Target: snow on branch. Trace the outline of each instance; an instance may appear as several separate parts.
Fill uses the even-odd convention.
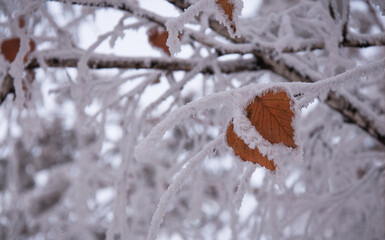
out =
[[[358,34],[351,32],[346,36],[346,38],[343,42],[343,46],[350,47],[367,47],[380,46],[384,46],[385,44],[385,35],[384,33],[378,34]]]
[[[379,0],[370,0],[370,3],[374,5],[381,11],[382,15],[385,15],[385,3],[383,1]]]
[[[223,143],[224,139],[224,134],[220,134],[217,138],[206,145],[201,151],[196,154],[190,159],[189,159],[187,163],[178,174],[170,185],[160,199],[157,207],[154,213],[151,221],[151,225],[147,236],[147,240],[153,240],[157,237],[159,229],[163,221],[164,216],[167,210],[167,206],[170,202],[172,197],[180,190],[182,186],[184,181],[193,170],[211,153],[215,152],[215,148],[217,148]]]

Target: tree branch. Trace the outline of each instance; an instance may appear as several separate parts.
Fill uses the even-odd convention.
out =
[[[352,121],[362,129],[367,132],[373,137],[383,144],[385,145],[385,136],[380,133],[377,128],[373,120],[368,119],[367,116],[361,114],[358,108],[351,103],[345,98],[340,95],[334,91],[330,91],[325,101],[325,103],[333,109],[341,113],[345,117]]]
[[[359,48],[366,47],[381,46],[385,46],[385,34],[381,33],[382,34],[362,34],[348,33],[346,37],[342,43],[343,46],[348,47],[361,47]]]
[[[169,71],[190,71],[198,64],[199,60],[188,60],[172,58],[167,59],[163,58],[147,58],[112,57],[109,55],[99,55],[93,56],[88,60],[88,67],[92,69],[106,69],[110,68],[129,69],[153,69]],[[224,73],[232,73],[244,71],[253,71],[262,69],[256,64],[256,59],[242,59],[240,60],[232,60],[219,62],[219,68]],[[51,55],[48,57],[44,57],[44,62],[47,67],[72,67],[76,68],[80,57],[64,57],[58,54],[57,56]],[[26,68],[31,69],[42,67],[36,58],[33,58]],[[201,70],[201,73],[208,74],[214,74],[214,70],[210,65]]]
[[[140,18],[144,18],[150,21],[159,24],[157,25],[165,26],[166,19],[156,14],[138,7],[133,4],[125,3],[122,2],[114,4],[110,2],[101,0],[49,0],[47,1],[57,2],[64,3],[62,4],[68,3],[85,6],[92,7],[108,8],[112,8],[124,11],[129,13]]]

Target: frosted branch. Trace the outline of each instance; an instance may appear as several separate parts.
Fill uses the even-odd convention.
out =
[[[191,158],[186,165],[178,174],[173,181],[166,191],[161,197],[156,210],[152,218],[151,222],[151,226],[148,233],[147,240],[151,240],[156,239],[160,227],[162,223],[167,209],[167,205],[168,205],[172,197],[180,190],[182,186],[184,181],[188,176],[197,166],[200,163],[222,143],[224,138],[224,134],[221,134],[213,141],[208,144],[198,153]]]
[[[343,46],[350,47],[366,47],[381,46],[385,46],[385,34],[381,33],[382,34],[363,34],[349,33],[346,38],[343,42]]]
[[[132,3],[125,2],[114,2],[102,0],[67,0],[47,0],[49,1],[60,2],[65,4],[67,3],[91,7],[108,8],[112,8],[124,11],[138,17],[144,18],[159,25],[164,26],[165,22],[165,18],[162,17],[156,14],[138,7]]]

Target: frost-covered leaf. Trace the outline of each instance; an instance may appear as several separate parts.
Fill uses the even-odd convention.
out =
[[[271,143],[282,143],[286,146],[296,148],[296,145],[293,139],[294,134],[294,130],[292,126],[292,121],[294,114],[291,108],[292,99],[288,95],[286,92],[282,91],[274,93],[273,91],[270,91],[261,97],[257,96],[251,104],[246,108],[247,116],[250,120],[252,124],[263,137]]]
[[[234,125],[232,122],[228,127],[226,136],[228,144],[234,151],[236,155],[240,156],[241,159],[245,161],[249,161],[254,163],[255,164],[257,163],[262,166],[272,171],[274,171],[276,167],[275,166],[274,161],[268,159],[267,156],[262,155],[259,151],[257,147],[254,149],[249,148],[249,146],[240,138],[238,136],[234,131]]]
[[[292,125],[294,114],[291,107],[293,101],[285,91],[276,92],[270,91],[261,96],[256,96],[253,102],[249,104],[246,109],[247,117],[255,128],[262,136],[265,139],[271,143],[283,143],[285,146],[295,148],[297,147],[294,141],[294,129]],[[251,149],[234,131],[234,126],[232,122],[227,129],[227,141],[230,147],[232,147],[236,155],[240,156],[242,160],[260,164],[270,170],[274,171],[275,169],[274,161],[270,160],[259,152],[258,147]]]
[[[235,25],[233,21],[233,17],[234,3],[232,3],[227,0],[217,0],[216,3],[220,5],[224,11],[227,16],[228,19],[231,23],[231,25],[230,25],[234,32],[236,31],[236,29]]]

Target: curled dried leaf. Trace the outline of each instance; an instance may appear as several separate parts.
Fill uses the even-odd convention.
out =
[[[170,56],[171,54],[169,49],[167,45],[166,44],[168,37],[168,32],[165,30],[161,32],[159,32],[157,28],[153,28],[149,30],[148,34],[148,38],[151,45],[157,48],[159,48],[163,50],[166,54]]]

